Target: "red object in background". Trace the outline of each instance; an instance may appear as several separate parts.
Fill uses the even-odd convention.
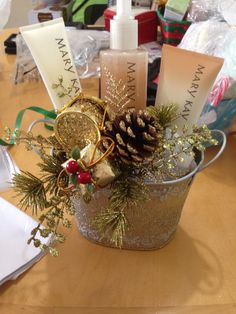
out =
[[[157,22],[158,20],[156,11],[144,10],[145,11],[139,13],[133,16],[138,20],[138,45],[157,40]],[[110,32],[110,21],[116,14],[116,12],[110,8],[109,8],[104,11],[105,29]],[[126,35],[129,36],[129,34]]]

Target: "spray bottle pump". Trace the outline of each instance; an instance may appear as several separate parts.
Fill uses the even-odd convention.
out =
[[[117,0],[117,10],[113,20],[111,20],[110,25],[110,49],[123,50],[137,49],[138,45],[138,21],[134,19],[134,18],[131,14],[131,0]]]

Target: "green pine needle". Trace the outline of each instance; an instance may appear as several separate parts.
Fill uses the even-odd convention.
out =
[[[63,169],[62,164],[65,160],[62,160],[61,156],[56,154],[55,155],[49,156],[50,155],[45,155],[41,156],[42,162],[38,164],[42,172],[43,173],[42,178],[45,184],[45,188],[46,192],[48,192],[53,195],[57,195],[59,192],[57,181],[60,174]],[[67,186],[68,184],[69,179],[68,175],[64,172],[61,176],[61,180],[63,181],[63,185]]]
[[[147,109],[148,113],[156,119],[161,125],[161,126],[166,127],[170,125],[172,121],[174,121],[178,116],[178,106],[174,104],[170,104],[172,105],[164,106],[151,106],[147,107]]]
[[[19,174],[14,175],[13,180],[14,188],[17,193],[17,196],[22,196],[19,203],[22,208],[25,209],[32,208],[32,212],[37,215],[37,211],[39,210],[43,210],[45,207],[47,203],[46,194],[43,181],[32,174],[28,172],[21,171],[21,173]]]
[[[126,172],[121,175],[116,181],[114,181],[111,187],[112,191],[108,207],[100,212],[95,218],[93,222],[97,229],[100,234],[101,238],[105,238],[110,239],[110,242],[121,248],[122,247],[123,239],[128,228],[128,221],[126,217],[126,213],[130,208],[132,206],[137,206],[148,200],[149,196],[148,189],[144,183],[141,176],[138,181],[136,180],[133,173],[133,169],[129,168],[131,169],[126,169]]]
[[[148,189],[144,183],[141,177],[137,180],[131,175],[133,174],[128,172],[125,174],[123,173],[117,180],[113,182],[112,187],[112,195],[110,199],[111,203],[115,204],[116,203],[120,203],[130,205],[137,205],[144,201],[148,200]]]
[[[110,240],[110,242],[114,244],[117,247],[121,248],[123,243],[123,239],[127,228],[128,228],[128,222],[124,213],[123,210],[114,210],[110,208],[107,208],[96,216],[93,222],[100,234],[101,238],[105,237]]]

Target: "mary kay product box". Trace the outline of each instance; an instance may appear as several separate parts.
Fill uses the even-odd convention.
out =
[[[173,20],[176,21],[182,21],[187,11],[191,0],[168,0],[165,7],[164,17],[167,19]]]

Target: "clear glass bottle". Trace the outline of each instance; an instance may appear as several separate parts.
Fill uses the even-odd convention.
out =
[[[110,50],[105,50],[100,53],[101,75],[101,98],[106,100],[107,86],[108,84],[106,72],[109,71],[117,81],[122,80],[126,87],[126,93],[129,100],[128,107],[137,109],[137,110],[146,108],[147,90],[147,74],[148,56],[147,51],[138,48],[138,23],[131,14],[131,0],[117,0],[117,10],[116,15],[113,20],[110,21]]]

